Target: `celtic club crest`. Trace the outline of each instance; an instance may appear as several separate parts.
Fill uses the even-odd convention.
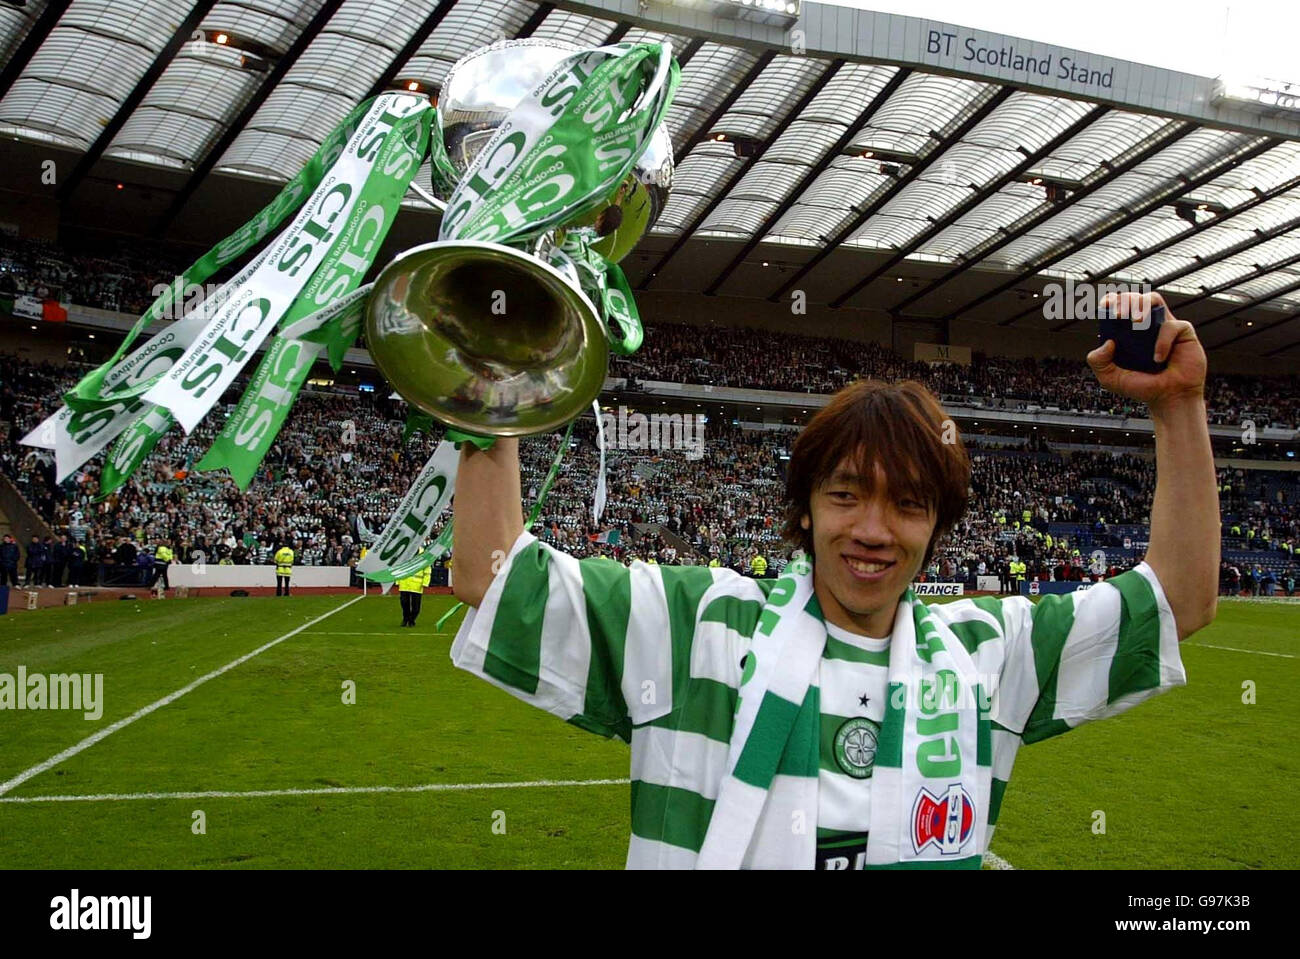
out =
[[[842,771],[852,777],[860,779],[868,778],[872,775],[880,727],[878,723],[863,717],[847,719],[839,728],[835,735],[833,752],[837,764]]]

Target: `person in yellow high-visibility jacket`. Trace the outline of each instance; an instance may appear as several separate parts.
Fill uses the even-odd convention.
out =
[[[286,544],[277,550],[274,555],[276,578],[276,596],[290,596],[290,583],[295,555],[294,550]]]
[[[750,566],[751,572],[754,578],[765,578],[767,571],[768,564],[766,558],[761,554],[756,554],[750,561]]]
[[[1014,588],[1017,595],[1020,591],[1020,584],[1026,579],[1027,569],[1027,564],[1017,559],[1010,564],[1012,577],[1014,582]]]
[[[168,573],[168,567],[172,563],[174,556],[172,549],[164,543],[156,548],[154,556],[154,564],[148,588],[152,589],[161,577],[164,591],[170,588]]]
[[[423,590],[431,584],[431,567],[426,567],[422,571],[397,581],[399,596],[403,617],[402,627],[414,627],[422,605]]]

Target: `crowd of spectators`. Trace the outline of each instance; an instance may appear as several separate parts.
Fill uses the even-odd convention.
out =
[[[351,566],[383,527],[436,444],[437,430],[401,441],[406,406],[379,393],[303,392],[249,489],[242,493],[224,473],[194,470],[225,418],[215,412],[191,434],[172,430],[127,485],[101,500],[98,463],[93,462],[57,484],[52,453],[19,445],[19,438],[57,408],[61,394],[87,371],[84,366],[29,363],[0,354],[0,419],[8,424],[0,465],[58,537],[40,545],[51,569],[35,580],[50,582],[51,571],[72,577],[72,562],[85,563],[81,581],[144,583],[159,545],[171,547],[178,563],[269,564],[276,549],[289,544],[302,565]],[[532,532],[573,555],[721,565],[746,571],[759,555],[775,573],[789,560],[789,548],[780,541],[785,457],[795,434],[786,430],[750,431],[731,424],[708,422],[703,457],[693,458],[684,450],[610,449],[607,454],[607,503],[598,522],[592,512],[599,467],[595,420],[579,420]],[[1144,455],[1076,451],[1064,453],[1039,440],[1013,448],[977,444],[972,436],[971,506],[924,573],[930,578],[974,581],[979,574],[1007,579],[1012,558],[1028,563],[1030,576],[1065,579],[1089,574],[1096,548],[1109,550],[1108,573],[1139,559],[1141,547],[1121,547],[1147,524],[1155,481],[1154,462]],[[1300,541],[1300,486],[1292,474],[1220,470],[1225,546],[1252,550],[1289,564]],[[562,441],[559,432],[521,442],[523,509],[531,510]],[[242,387],[240,383],[223,397],[224,412],[230,413]]]
[[[86,240],[85,249],[70,248],[32,239],[17,239],[0,236],[0,296],[12,297],[22,294],[69,304],[75,304],[139,315],[150,306],[160,285],[170,284],[202,251],[192,251],[187,258],[174,250],[133,240],[98,237]]]
[[[1010,358],[974,353],[970,366],[911,362],[880,344],[748,329],[739,337],[734,328],[647,323],[643,346],[630,357],[612,357],[610,374],[638,381],[662,381],[806,393],[833,393],[855,379],[865,377],[893,380],[914,379],[924,383],[948,404],[1017,410],[1032,407],[1117,415],[1144,415],[1140,405],[1102,389],[1082,359]],[[1212,375],[1206,390],[1211,423],[1236,425],[1250,419],[1258,430],[1272,424],[1294,428],[1300,424],[1300,377]]]
[[[1001,409],[1044,408],[1121,415],[1141,412],[1133,402],[1101,389],[1081,358],[1014,359],[975,353],[971,366],[918,364],[877,343],[748,329],[739,337],[734,327],[709,327],[648,323],[643,345],[632,357],[611,357],[611,375],[650,380],[811,393],[833,393],[855,378],[918,379],[950,403]],[[0,297],[20,293],[139,315],[151,304],[160,286],[171,282],[202,250],[180,251],[137,240],[87,237],[82,250],[33,240],[0,237]],[[1266,377],[1212,374],[1207,387],[1212,423],[1300,426],[1300,377]]]

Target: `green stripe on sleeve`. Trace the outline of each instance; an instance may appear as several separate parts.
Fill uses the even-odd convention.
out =
[[[752,637],[763,605],[760,601],[742,599],[736,596],[721,596],[711,600],[701,615],[701,622],[718,622],[746,637]]]
[[[565,721],[585,731],[609,738],[617,737],[630,745],[632,726],[630,718],[626,718],[621,721],[611,723],[602,721],[597,721],[586,715],[580,714],[569,718]]]
[[[503,683],[532,695],[536,694],[539,678],[541,642],[546,603],[549,596],[549,577],[550,557],[538,542],[533,542],[516,555],[508,572],[491,628],[483,669],[485,674]]]
[[[692,681],[682,704],[670,714],[652,720],[644,725],[703,735],[717,742],[729,743],[733,726],[737,691],[724,683],[704,678],[697,678]]]
[[[1043,596],[1033,608],[1031,641],[1039,690],[1039,697],[1026,724],[1022,741],[1027,744],[1039,741],[1069,730],[1069,726],[1062,720],[1053,719],[1056,702],[1056,685],[1061,654],[1074,620],[1074,597],[1082,594],[1075,594]]]
[[[659,566],[668,610],[671,640],[673,688],[673,704],[680,703],[690,682],[690,659],[697,614],[703,595],[713,584],[713,577],[708,567],[686,567]]]
[[[971,600],[976,607],[988,613],[994,617],[998,623],[1003,635],[1005,635],[1005,623],[1003,611],[1003,600],[993,597],[976,597]]]
[[[625,647],[631,600],[630,571],[620,563],[607,559],[591,558],[579,561],[591,643],[591,654],[581,723],[575,716],[574,723],[588,729],[594,726],[608,735],[619,735],[630,740],[630,721],[627,704],[621,689]]]
[[[998,629],[982,621],[981,620],[949,622],[946,624],[958,638],[969,653],[973,655],[981,643],[998,638],[1000,634]]]
[[[1121,615],[1117,647],[1109,671],[1108,703],[1113,703],[1122,696],[1160,686],[1160,618],[1156,596],[1150,584],[1140,572],[1130,571],[1106,581],[1121,593]]]
[[[643,839],[659,841],[698,852],[702,847],[715,802],[685,789],[634,780],[631,784],[631,825],[633,834]]]

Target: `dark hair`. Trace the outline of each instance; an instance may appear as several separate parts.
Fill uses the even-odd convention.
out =
[[[869,496],[874,492],[877,464],[881,467],[890,494],[914,499],[933,510],[937,522],[923,561],[928,566],[938,540],[948,532],[965,511],[969,495],[970,461],[955,424],[926,386],[912,380],[891,384],[876,380],[858,380],[834,395],[828,405],[815,414],[799,435],[791,453],[786,480],[783,538],[813,556],[813,530],[801,528],[802,517],[811,515],[811,497],[847,455],[854,458],[854,467]]]

